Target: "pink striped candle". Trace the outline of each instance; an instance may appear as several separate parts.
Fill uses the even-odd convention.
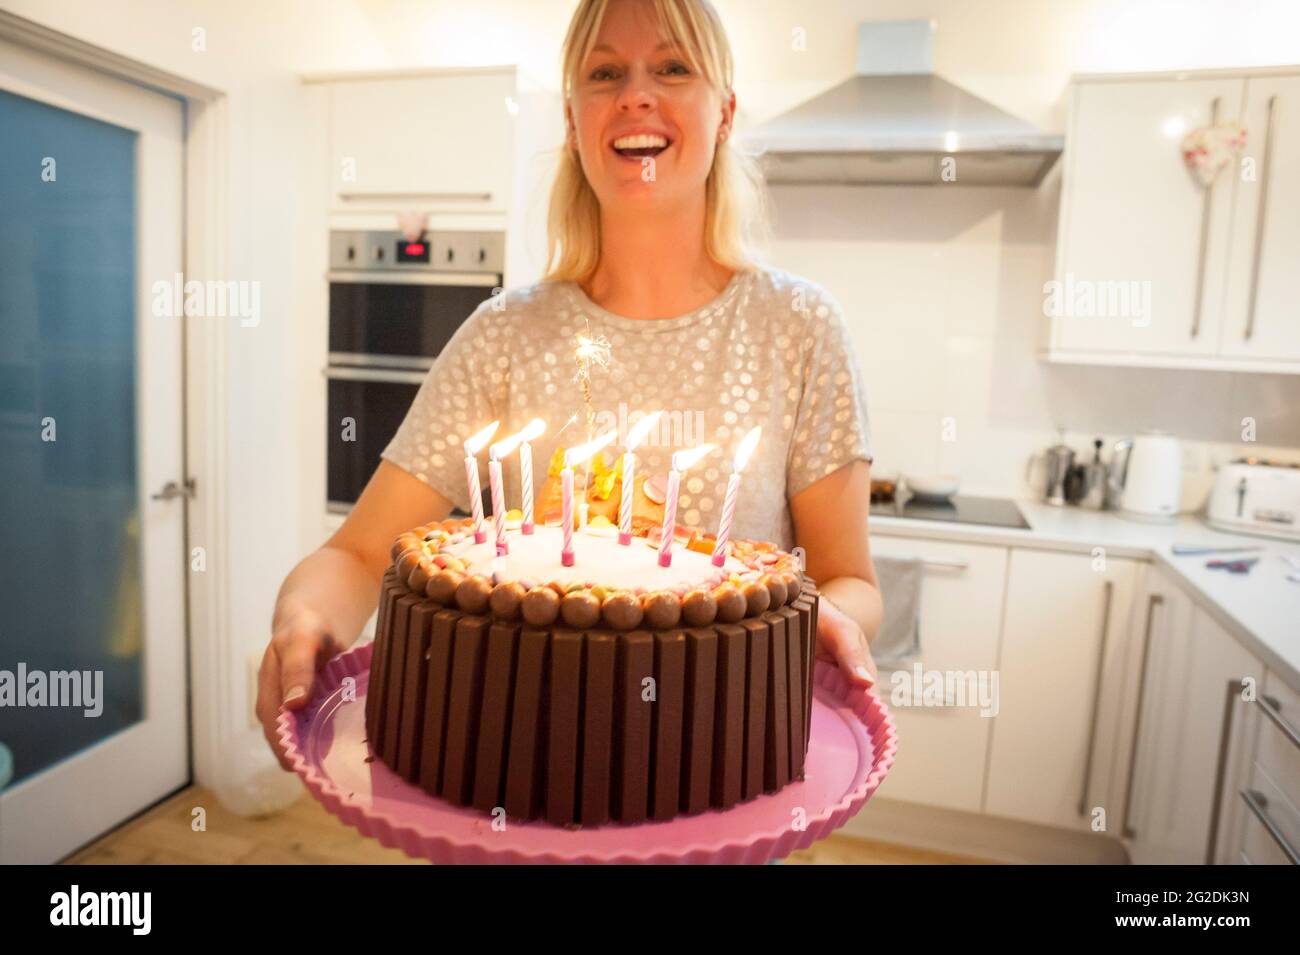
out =
[[[573,467],[587,460],[614,440],[617,432],[611,431],[584,444],[568,449],[563,456],[564,466],[561,472],[562,486],[562,517],[563,531],[562,564],[567,567],[574,565],[573,530]]]
[[[761,436],[761,427],[755,427],[748,432],[738,448],[733,460],[733,470],[728,481],[721,521],[712,556],[712,562],[715,567],[723,567],[726,557],[726,546],[728,542],[737,498],[741,472],[747,463]]]
[[[671,567],[671,550],[676,527],[675,520],[681,474],[715,448],[715,444],[706,444],[691,450],[675,452],[672,457],[672,464],[668,477],[665,504],[664,520],[662,526],[658,562],[661,567]]]
[[[506,510],[504,500],[502,469],[501,462],[495,455],[495,447],[490,451],[489,474],[495,530],[495,552],[498,557],[507,555],[509,551],[506,535]]]
[[[634,452],[660,418],[662,411],[657,411],[641,418],[630,430],[622,460],[619,527],[619,544],[630,545],[632,538],[631,532],[632,508],[635,489],[635,473],[636,457]]]
[[[464,444],[466,473],[474,532],[475,543],[483,543],[486,539],[486,533],[483,528],[484,517],[483,513],[481,488],[479,480],[476,455],[490,439],[499,425],[499,421],[495,421],[469,438]]]

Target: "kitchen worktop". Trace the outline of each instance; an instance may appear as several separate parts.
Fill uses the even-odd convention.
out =
[[[1050,506],[1037,501],[1016,501],[1030,528],[1022,529],[872,515],[869,522],[874,533],[898,537],[912,537],[1030,548],[1089,552],[1102,546],[1108,556],[1151,560],[1166,568],[1193,600],[1239,640],[1295,691],[1300,693],[1300,584],[1287,580],[1287,573],[1297,573],[1281,557],[1300,558],[1300,544],[1220,531],[1207,526],[1201,518],[1185,515],[1169,522],[1153,523],[1135,520],[1114,512]],[[1247,575],[1206,568],[1207,560],[1238,555],[1173,556],[1173,544],[1262,547],[1257,551],[1239,556],[1260,558]]]

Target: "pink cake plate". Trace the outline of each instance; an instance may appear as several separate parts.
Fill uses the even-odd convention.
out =
[[[365,740],[364,715],[372,643],[367,643],[333,658],[319,674],[317,691],[309,705],[296,712],[281,710],[277,731],[292,767],[326,809],[364,834],[415,857],[439,864],[673,864],[756,864],[783,857],[832,833],[860,810],[890,770],[898,747],[895,728],[888,712],[875,693],[849,683],[833,665],[817,662],[805,779],[736,806],[657,822],[569,830],[541,821],[504,820],[504,828],[494,829],[490,815],[435,798],[397,776],[372,754]],[[345,699],[346,678],[354,679],[355,699]]]

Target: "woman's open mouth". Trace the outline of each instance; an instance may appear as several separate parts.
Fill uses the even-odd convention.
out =
[[[619,137],[612,142],[612,148],[621,156],[631,159],[637,159],[656,156],[665,150],[671,143],[666,137],[656,134],[635,134]]]

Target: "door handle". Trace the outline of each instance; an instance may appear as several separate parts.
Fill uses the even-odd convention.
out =
[[[1165,599],[1159,594],[1151,594],[1149,597],[1143,641],[1143,648],[1137,688],[1137,705],[1135,714],[1131,745],[1121,832],[1122,838],[1136,839],[1137,832],[1130,824],[1136,768],[1137,753],[1140,740],[1142,711],[1149,660],[1153,617],[1157,606],[1163,605]]]
[[[1112,608],[1114,592],[1114,582],[1108,579],[1104,584],[1104,597],[1100,645],[1097,660],[1087,747],[1085,753],[1085,762],[1083,778],[1077,808],[1079,817],[1087,816],[1087,799],[1090,787],[1093,764],[1093,751],[1096,741],[1096,726],[1099,714],[1109,627],[1109,615]]]
[[[1195,339],[1199,336],[1203,306],[1206,259],[1209,241],[1209,231],[1213,194],[1213,182],[1203,189],[1197,259],[1195,297],[1190,338]],[[1211,105],[1209,126],[1216,126],[1219,113],[1220,98],[1215,97]]]
[[[196,492],[196,484],[194,478],[187,478],[182,484],[174,480],[167,481],[159,491],[150,495],[150,499],[164,501],[179,498],[194,499]]]
[[[1267,108],[1267,117],[1262,165],[1259,188],[1259,205],[1257,210],[1249,301],[1247,312],[1247,322],[1243,337],[1247,341],[1252,337],[1256,316],[1260,270],[1260,262],[1265,234],[1269,192],[1270,171],[1273,163],[1273,144],[1275,137],[1275,123],[1277,95],[1269,97]]]

